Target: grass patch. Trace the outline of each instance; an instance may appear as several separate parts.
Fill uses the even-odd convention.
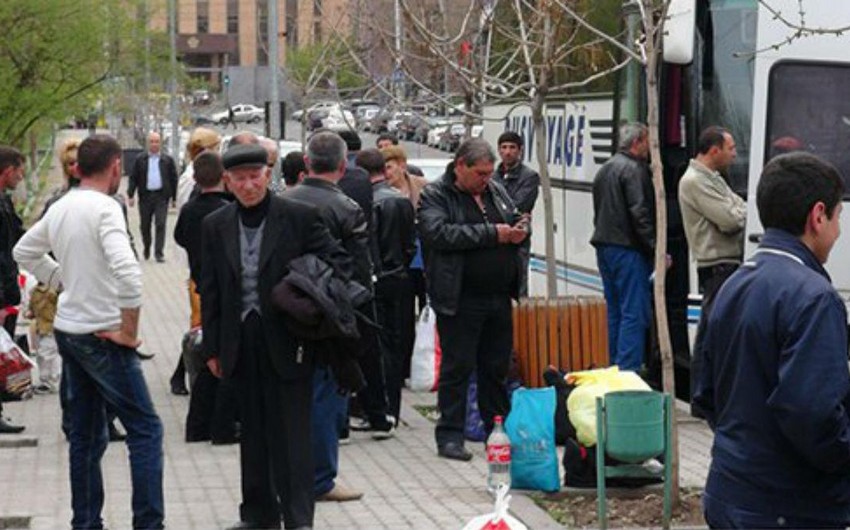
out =
[[[413,405],[413,408],[429,421],[436,422],[439,417],[439,413],[438,409],[436,405]]]

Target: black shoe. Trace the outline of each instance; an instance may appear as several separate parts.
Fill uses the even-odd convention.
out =
[[[462,461],[470,461],[473,457],[472,453],[465,449],[462,444],[455,442],[448,442],[438,448],[438,455],[444,458]]]
[[[154,358],[155,354],[151,354],[145,353],[137,349],[136,353],[137,357],[142,360],[150,360]]]
[[[143,255],[144,255],[144,259],[147,260],[150,258],[150,248],[144,248]]]
[[[17,426],[10,423],[4,418],[0,415],[0,434],[17,434],[23,432],[26,428],[23,426]]]
[[[170,382],[170,389],[172,394],[176,395],[180,395],[184,396],[190,394],[186,386],[184,381],[172,379]]]
[[[271,521],[267,523],[259,523],[243,521],[239,521],[241,522],[229,527],[225,530],[245,530],[268,529],[280,529],[280,521]]]
[[[156,259],[157,262],[160,263],[165,263],[165,259],[164,256],[157,256]]]
[[[109,423],[108,429],[109,433],[109,442],[117,442],[126,440],[127,436],[126,433],[121,432],[117,427],[113,421]]]

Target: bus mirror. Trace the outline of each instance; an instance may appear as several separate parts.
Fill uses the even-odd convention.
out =
[[[665,24],[665,33],[663,43],[663,58],[665,62],[675,64],[688,64],[692,62],[694,53],[695,27],[695,15],[696,11],[695,0],[670,0],[668,11],[668,18]]]

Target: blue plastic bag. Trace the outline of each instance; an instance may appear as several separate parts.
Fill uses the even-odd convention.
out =
[[[483,442],[486,438],[486,431],[484,423],[481,417],[478,405],[477,374],[473,373],[470,378],[467,395],[467,401],[466,418],[464,432],[465,439],[470,441]]]
[[[553,387],[538,389],[520,388],[514,391],[512,397],[511,411],[505,423],[506,430],[511,442],[511,484],[513,488],[554,492],[560,489],[559,467],[555,439],[554,416],[556,404],[556,393]]]

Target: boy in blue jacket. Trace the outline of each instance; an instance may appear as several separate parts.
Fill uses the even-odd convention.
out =
[[[774,158],[765,166],[757,191],[758,214],[766,231],[759,247],[719,291],[706,328],[706,363],[695,396],[715,434],[713,457],[703,500],[706,522],[713,528],[846,528],[850,523],[850,378],[848,367],[847,319],[845,307],[823,265],[840,233],[843,183],[836,169],[809,153],[794,153]]]

